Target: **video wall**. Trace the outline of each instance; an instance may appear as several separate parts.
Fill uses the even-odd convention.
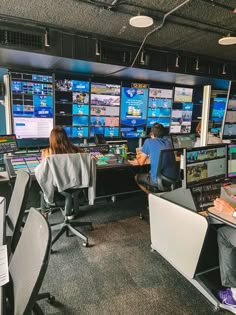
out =
[[[37,138],[47,138],[53,126],[54,112],[53,89],[52,76],[48,75],[17,73],[12,72],[10,77],[12,114],[13,131],[16,135],[18,139]]]
[[[229,89],[229,92],[227,101],[227,105],[224,118],[223,137],[223,139],[236,139],[236,83],[235,81],[231,81]]]
[[[214,97],[211,101],[211,106],[209,120],[210,131],[214,134],[219,134],[219,133],[221,129],[224,116],[227,98],[225,97]]]
[[[98,134],[108,138],[120,137],[129,138],[139,138],[146,137],[154,123],[161,123],[171,133],[190,133],[193,107],[192,100],[193,89],[181,87],[171,88],[162,88],[152,85],[138,83],[120,84],[87,80],[81,80],[56,77],[49,75],[18,73],[14,72],[10,74],[11,98],[13,125],[13,131],[19,139],[48,138],[54,125],[62,125],[70,138],[90,138]]]

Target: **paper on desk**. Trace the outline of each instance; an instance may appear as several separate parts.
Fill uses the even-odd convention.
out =
[[[2,286],[7,283],[9,282],[9,276],[8,263],[7,246],[8,245],[4,245],[0,246],[0,286]]]

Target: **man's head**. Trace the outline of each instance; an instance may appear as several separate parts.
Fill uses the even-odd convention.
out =
[[[165,133],[165,129],[163,125],[158,123],[156,123],[152,126],[150,134],[151,138],[159,138],[163,137]]]

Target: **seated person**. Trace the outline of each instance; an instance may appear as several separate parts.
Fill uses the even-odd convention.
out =
[[[208,130],[208,135],[207,144],[218,144],[222,143],[222,140],[219,138],[215,136],[209,131]],[[201,128],[201,124],[202,126],[201,120],[197,125],[196,129],[196,133],[198,137],[195,143],[194,147],[198,147],[202,146],[200,144]]]
[[[221,280],[222,284],[225,288],[216,292],[217,297],[221,303],[236,308],[236,229],[228,225],[224,225],[217,230],[218,237],[219,257]],[[223,199],[217,198],[214,202],[215,208],[220,212],[233,215],[233,214],[236,209]]]
[[[171,149],[171,145],[170,141],[166,138],[164,138],[165,130],[164,126],[161,124],[155,124],[151,129],[150,135],[150,139],[146,139],[144,143],[140,154],[137,154],[136,160],[130,160],[129,163],[133,165],[144,165],[147,159],[150,158],[150,162],[151,168],[150,173],[142,173],[135,175],[135,179],[138,185],[145,193],[149,194],[151,192],[147,189],[151,185],[157,185],[157,171],[159,159],[160,151],[164,149]],[[168,167],[168,161],[166,161],[167,165]]]
[[[62,127],[58,126],[57,126],[51,130],[49,141],[49,148],[46,148],[42,150],[42,160],[48,156],[54,154],[77,153],[82,153],[83,151],[80,147],[73,145],[69,140],[67,135],[65,131]]]

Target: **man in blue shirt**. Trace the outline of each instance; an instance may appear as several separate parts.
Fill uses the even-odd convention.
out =
[[[133,165],[144,165],[149,157],[151,166],[150,173],[142,173],[135,175],[135,179],[140,188],[146,193],[150,193],[149,189],[148,191],[149,186],[157,186],[157,170],[159,161],[160,151],[166,149],[171,149],[171,144],[169,140],[164,137],[165,130],[162,124],[155,123],[151,129],[150,135],[150,139],[146,139],[144,143],[140,154],[138,154],[136,160],[128,161]],[[172,161],[166,160],[163,166],[163,173],[165,173],[165,168],[167,169],[170,162]]]

